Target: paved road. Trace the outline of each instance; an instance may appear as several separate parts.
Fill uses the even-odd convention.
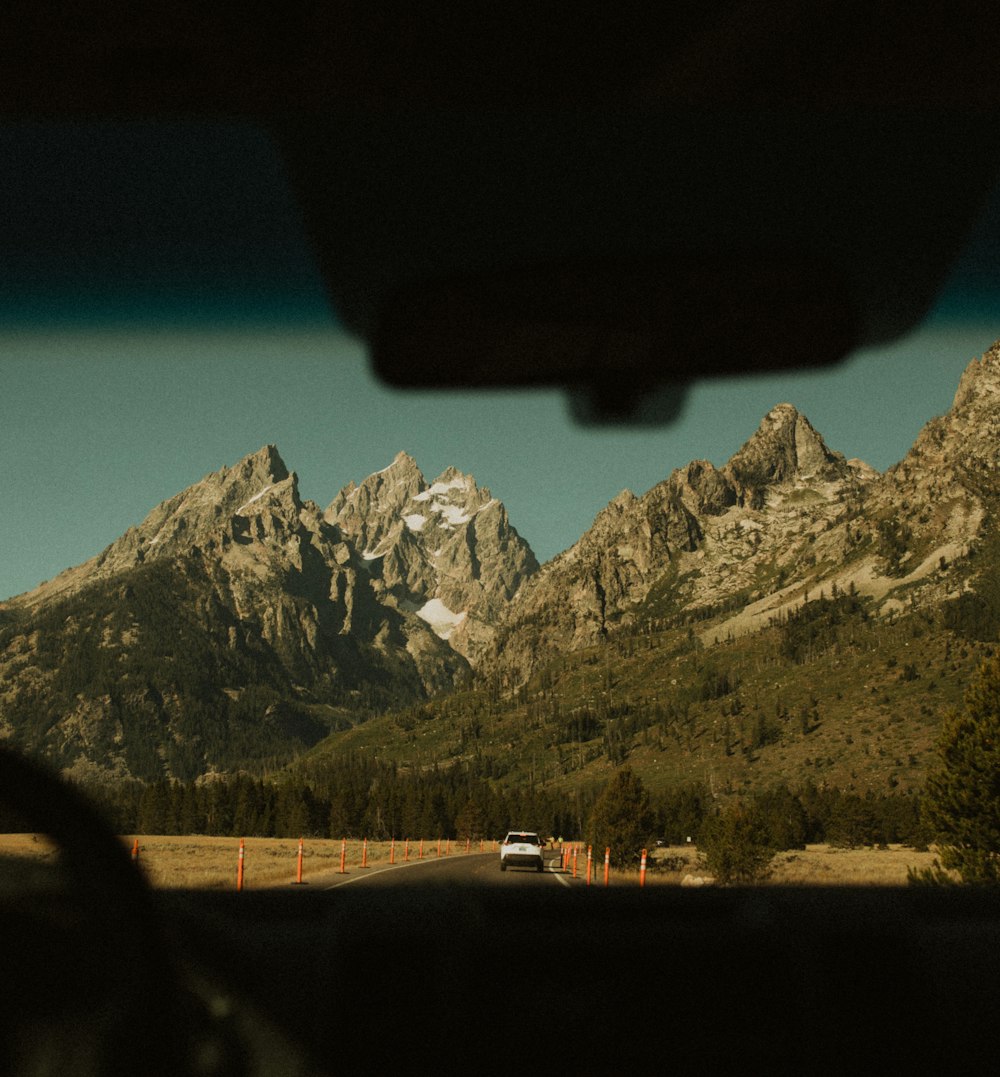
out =
[[[545,871],[540,873],[533,868],[509,868],[504,872],[500,872],[498,852],[485,853],[458,853],[440,857],[433,856],[364,870],[357,867],[344,876],[325,876],[321,884],[324,889],[336,889],[343,886],[416,887],[503,887],[509,889],[546,886],[558,889],[559,884],[568,885],[574,882],[560,870],[559,852],[548,852]]]

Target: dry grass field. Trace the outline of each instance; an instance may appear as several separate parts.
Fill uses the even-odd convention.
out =
[[[239,840],[227,837],[191,836],[139,836],[139,863],[149,882],[155,887],[224,889],[236,887]],[[0,890],[11,885],[38,884],[50,877],[56,880],[57,849],[40,834],[0,834]],[[245,842],[244,885],[246,889],[285,886],[296,882],[298,839],[246,838]],[[303,851],[303,882],[340,876],[341,840],[305,839]],[[374,868],[388,864],[392,854],[389,842],[368,842],[367,867]],[[345,866],[347,875],[362,873],[362,841],[347,840]],[[446,843],[441,846],[441,855],[464,853],[465,844]],[[424,843],[424,859],[437,857],[437,841]],[[407,853],[404,842],[395,843],[395,862],[402,863]],[[418,842],[410,842],[409,859],[417,859],[420,851]],[[135,836],[122,836],[123,844],[131,850]]]
[[[802,850],[783,851],[775,855],[771,865],[771,876],[761,885],[812,886],[883,886],[906,885],[908,868],[922,869],[930,866],[936,854],[932,851],[917,851],[908,846],[892,845],[887,848],[840,848],[824,844],[814,844]],[[690,845],[657,849],[651,852],[648,864],[646,885],[703,885],[712,883],[710,873],[699,865],[698,851]],[[620,882],[638,882],[638,872],[620,873]]]

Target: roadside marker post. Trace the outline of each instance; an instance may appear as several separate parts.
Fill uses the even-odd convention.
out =
[[[586,884],[589,888],[591,884],[592,876],[592,845],[587,845],[586,868]]]
[[[362,861],[361,868],[368,868],[367,858],[368,852],[368,843],[367,838],[363,838],[362,857]]]
[[[297,860],[296,885],[302,885],[303,881],[303,839],[301,836],[298,842]]]
[[[467,855],[470,852],[471,842],[471,836],[467,838],[465,851]]]
[[[424,844],[424,840],[422,837],[419,841],[418,854],[418,859],[422,859],[424,856],[424,849],[423,851]]]
[[[346,874],[346,836],[342,840],[340,860],[340,874]]]
[[[610,847],[606,847],[604,861],[604,884],[606,888],[609,884],[610,862]]]
[[[645,882],[647,863],[647,849],[642,849],[640,867],[639,884],[641,888],[645,886]]]
[[[135,838],[133,844],[131,852],[131,859],[133,863],[138,863],[140,854],[138,838]]]
[[[575,845],[572,852],[572,877],[575,879],[578,875],[578,851]]]
[[[241,837],[239,846],[238,859],[237,884],[237,892],[243,891],[244,885],[245,848],[245,839]]]
[[[392,838],[390,848],[390,864],[395,864],[395,840],[396,839]]]
[[[404,862],[407,862],[409,859],[409,838],[406,837],[404,847]]]

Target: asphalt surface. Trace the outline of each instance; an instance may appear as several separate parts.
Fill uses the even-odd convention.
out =
[[[419,888],[503,887],[509,889],[547,886],[558,890],[558,884],[580,883],[561,870],[561,857],[558,851],[546,851],[545,870],[541,873],[530,867],[510,867],[501,873],[499,853],[455,853],[439,858],[435,855],[366,869],[355,868],[344,875],[327,875],[313,883],[317,888],[335,890],[347,886],[394,888],[408,887]]]

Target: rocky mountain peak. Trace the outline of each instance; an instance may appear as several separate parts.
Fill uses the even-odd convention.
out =
[[[980,358],[974,358],[962,374],[951,409],[944,415],[933,419],[925,425],[907,456],[888,471],[887,477],[897,483],[911,473],[950,469],[964,470],[971,465],[986,475],[991,477],[1000,461],[1000,341],[996,341]]]
[[[962,375],[953,402],[952,409],[956,410],[971,406],[997,407],[1000,403],[1000,340],[998,340],[979,358],[971,360]]]
[[[223,467],[154,508],[137,528],[130,529],[101,555],[101,561],[117,572],[128,563],[182,555],[194,546],[211,543],[219,534],[241,528],[234,521],[268,514],[280,518],[288,528],[296,528],[302,507],[295,473],[289,472],[275,445],[267,445],[230,467]]]
[[[941,555],[951,560],[975,536],[990,513],[987,502],[1000,493],[1000,340],[995,343],[979,358],[971,360],[963,373],[950,411],[927,422],[903,460],[889,468],[876,488],[875,504],[907,534],[912,557],[940,545]],[[905,568],[910,562],[903,558],[901,565]]]
[[[782,403],[771,409],[763,419],[758,429],[730,460],[725,469],[741,490],[745,502],[758,508],[762,504],[766,487],[798,479],[836,480],[847,475],[847,464],[842,454],[831,451],[806,417],[790,404]]]
[[[153,508],[139,525],[130,528],[96,557],[60,574],[23,598],[26,605],[34,605],[59,595],[72,594],[92,582],[124,572],[145,562],[165,560],[189,554],[192,550],[230,542],[234,534],[265,533],[276,519],[285,531],[296,529],[303,506],[298,492],[296,475],[288,470],[275,446],[268,444],[233,465],[220,468]],[[248,517],[258,517],[252,529]]]
[[[290,474],[276,446],[268,443],[255,453],[250,454],[229,470],[229,474],[236,473],[247,479],[254,478],[263,478],[272,482],[279,482],[288,478]],[[225,474],[228,469],[224,468],[218,474]]]
[[[502,607],[538,567],[532,551],[509,523],[505,509],[485,487],[479,487],[474,478],[450,466],[428,485],[412,458],[400,452],[389,467],[341,491],[323,516],[360,550],[379,600],[419,618],[455,649],[473,661],[491,637]]]
[[[398,528],[405,507],[414,496],[426,488],[425,480],[414,459],[407,452],[400,451],[388,466],[370,475],[357,485],[353,481],[339,493],[324,513],[325,520],[338,526],[343,534],[350,537],[366,556],[380,547],[391,531]]]

